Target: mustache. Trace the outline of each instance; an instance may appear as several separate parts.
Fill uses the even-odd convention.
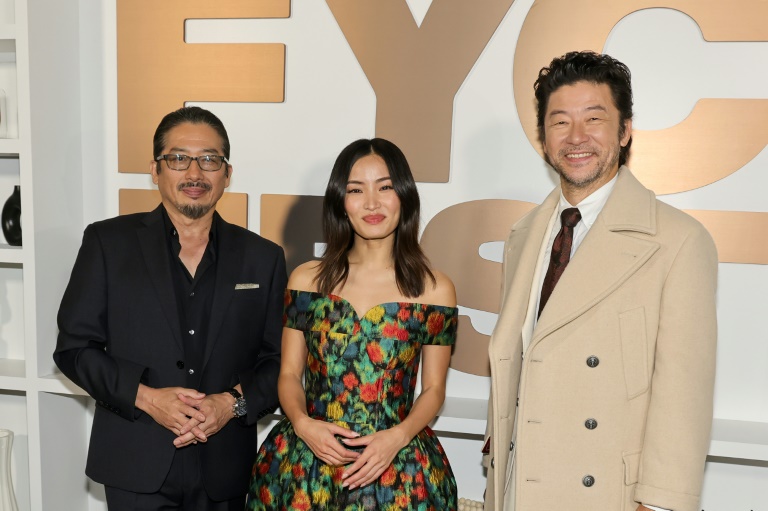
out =
[[[177,186],[177,190],[180,191],[186,188],[196,187],[201,188],[209,192],[212,188],[212,185],[204,182],[182,182]]]

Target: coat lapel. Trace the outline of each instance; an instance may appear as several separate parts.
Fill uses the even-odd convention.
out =
[[[203,368],[207,363],[219,338],[219,333],[235,291],[235,286],[240,275],[243,262],[243,246],[236,242],[235,227],[221,219],[216,212],[214,221],[218,221],[217,232],[218,239],[216,281],[210,319],[208,334],[206,341],[203,362]]]
[[[541,244],[549,223],[553,210],[557,206],[560,192],[557,187],[545,200],[541,205],[515,225],[505,245],[505,260],[509,255],[520,254],[514,259],[508,259],[505,274],[505,289],[507,289],[490,344],[495,355],[503,358],[511,357],[522,350],[520,333],[523,325],[532,287],[532,282]]]
[[[659,244],[643,234],[652,236],[656,233],[655,196],[638,182],[627,168],[623,168],[611,196],[563,274],[551,296],[535,328],[531,346],[550,333],[583,314],[601,301],[618,287],[647,262],[659,248]]]
[[[147,214],[143,222],[143,226],[137,230],[139,244],[149,276],[158,298],[162,310],[172,330],[174,339],[179,348],[183,350],[179,320],[178,308],[170,269],[171,263],[160,206],[153,211]]]

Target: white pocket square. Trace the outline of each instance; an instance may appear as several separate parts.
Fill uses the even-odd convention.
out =
[[[240,283],[235,285],[235,290],[254,289],[256,289],[260,287],[258,283]]]

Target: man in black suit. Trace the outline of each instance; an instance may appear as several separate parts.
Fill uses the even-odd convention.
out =
[[[65,374],[97,400],[86,472],[94,480],[104,484],[110,511],[149,509],[242,510],[257,444],[256,421],[277,405],[276,383],[279,371],[283,295],[287,278],[282,248],[247,230],[225,222],[214,210],[232,176],[229,141],[224,125],[213,113],[197,107],[186,107],[166,115],[156,130],[151,174],[161,193],[162,204],[152,212],[118,217],[88,225],[58,316],[60,334],[53,359]]]

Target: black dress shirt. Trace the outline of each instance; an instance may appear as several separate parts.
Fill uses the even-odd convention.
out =
[[[199,389],[202,366],[216,281],[218,252],[217,239],[217,216],[214,217],[209,234],[209,240],[202,258],[193,276],[179,257],[181,249],[178,233],[165,209],[163,207],[163,217],[165,225],[166,238],[171,257],[171,272],[178,310],[178,314],[185,354],[184,360],[179,364],[187,375],[187,388]]]

